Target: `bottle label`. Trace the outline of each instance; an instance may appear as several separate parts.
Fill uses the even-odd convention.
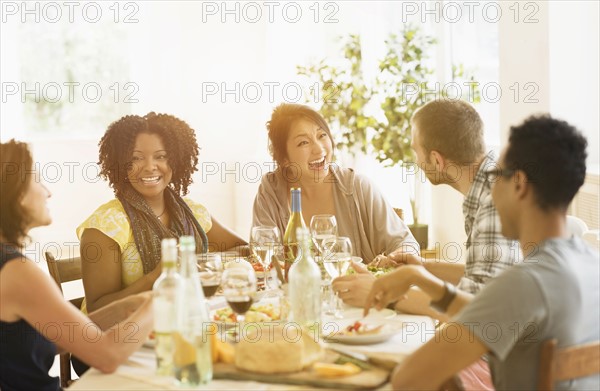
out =
[[[174,305],[175,304],[164,298],[158,297],[153,298],[154,320],[154,331],[161,333],[168,333],[172,332],[175,328],[175,309]]]

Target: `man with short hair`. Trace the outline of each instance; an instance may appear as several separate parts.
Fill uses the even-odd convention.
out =
[[[405,263],[424,265],[426,269],[438,277],[455,285],[460,289],[470,294],[476,294],[488,280],[496,276],[520,259],[519,244],[501,236],[499,219],[491,198],[491,184],[485,174],[487,170],[496,166],[493,153],[486,153],[483,137],[483,123],[477,111],[468,103],[458,100],[438,99],[428,103],[416,111],[411,119],[412,127],[412,147],[415,152],[417,163],[433,185],[447,184],[464,195],[463,209],[467,238],[465,263],[452,263],[436,260],[426,260],[417,256],[403,255],[387,261],[397,266]],[[375,279],[366,269],[353,265],[358,273],[338,278],[333,282],[333,287],[344,301],[351,305],[362,306],[367,294]],[[404,312],[428,315],[443,320],[447,319],[446,315],[430,308],[430,298],[415,289],[409,292],[409,299],[398,304],[396,308]]]
[[[600,287],[599,255],[577,237],[570,237],[566,229],[566,214],[568,206],[585,180],[586,139],[568,123],[545,116],[528,118],[522,125],[511,128],[509,142],[501,157],[498,167],[487,172],[490,181],[494,182],[492,196],[501,218],[502,232],[506,237],[519,240],[525,257],[523,261],[492,280],[474,297],[456,289],[419,266],[412,265],[401,268],[377,280],[366,300],[365,311],[372,307],[382,308],[389,302],[400,299],[410,286],[416,285],[454,316],[454,322],[444,324],[430,341],[401,363],[393,373],[392,382],[395,389],[437,389],[453,375],[488,352],[495,389],[536,389],[537,373],[541,345],[548,339],[557,338],[559,348],[600,340]],[[557,389],[600,389],[600,375],[595,375],[573,381],[555,384]]]

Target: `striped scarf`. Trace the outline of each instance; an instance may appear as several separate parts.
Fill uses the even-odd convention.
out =
[[[178,194],[169,187],[166,188],[164,194],[166,207],[170,217],[170,227],[163,225],[154,213],[145,200],[131,185],[127,184],[125,188],[117,197],[122,204],[129,219],[134,236],[134,240],[142,261],[144,274],[151,272],[161,260],[161,241],[165,238],[178,238],[184,235],[194,236],[196,243],[196,253],[207,253],[208,241],[206,234],[193,214],[192,210]]]

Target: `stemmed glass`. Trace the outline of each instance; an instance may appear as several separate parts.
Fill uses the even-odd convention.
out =
[[[269,283],[269,274],[270,276],[269,268],[272,262],[272,257],[277,249],[281,244],[279,229],[273,226],[257,226],[252,228],[250,246],[251,250],[258,259],[264,270],[264,274],[265,290],[267,291],[271,290]]]
[[[335,216],[330,214],[322,214],[320,215],[315,215],[311,218],[310,225],[310,230],[312,239],[318,254],[315,258],[322,272],[322,284],[321,286],[324,303],[327,303],[325,309],[326,313],[329,314],[336,312],[331,307],[332,297],[331,280],[325,270],[322,261],[329,249],[323,247],[323,243],[327,239],[331,240],[337,236],[337,222]]]
[[[228,304],[237,315],[237,319],[240,324],[244,322],[245,317],[245,313],[249,310],[253,303],[257,287],[255,273],[249,272],[245,269],[239,268],[232,268],[224,271],[222,278],[222,283],[224,295]]]
[[[212,297],[216,292],[220,286],[223,270],[223,265],[221,259],[221,255],[217,253],[206,253],[202,254],[197,254],[197,260],[198,270],[203,291],[206,298]]]
[[[332,240],[331,239],[337,237],[337,223],[336,219],[334,215],[327,214],[315,215],[311,218],[310,226],[310,230],[313,241],[320,255],[323,256],[327,249],[323,247],[323,244],[326,239]]]
[[[352,261],[352,245],[350,239],[347,237],[326,238],[321,245],[328,250],[323,259],[323,262],[325,269],[332,279],[345,275]],[[336,293],[335,298],[336,300],[334,316],[337,318],[343,318],[341,307],[341,300],[338,293]]]

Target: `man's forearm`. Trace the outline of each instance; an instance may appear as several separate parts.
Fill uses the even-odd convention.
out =
[[[445,338],[444,326],[436,331],[436,335],[423,346],[404,360],[393,373],[391,380],[394,389],[422,389],[431,390],[440,389],[443,383],[453,375],[474,362],[480,357],[487,352],[487,348],[465,327],[454,323],[452,328],[460,327],[459,338]]]
[[[442,299],[446,292],[444,284],[444,280],[425,269],[420,272],[415,271],[410,282],[419,288],[432,299],[430,301],[438,301]],[[448,307],[445,315],[452,316],[457,313],[467,304],[472,300],[473,296],[469,293],[458,290],[457,291],[456,295]]]
[[[464,275],[465,268],[464,264],[460,263],[450,263],[446,261],[436,259],[434,260],[428,260],[423,263],[426,269],[431,273],[437,277],[445,281],[452,283],[453,285],[457,285],[460,280]]]

